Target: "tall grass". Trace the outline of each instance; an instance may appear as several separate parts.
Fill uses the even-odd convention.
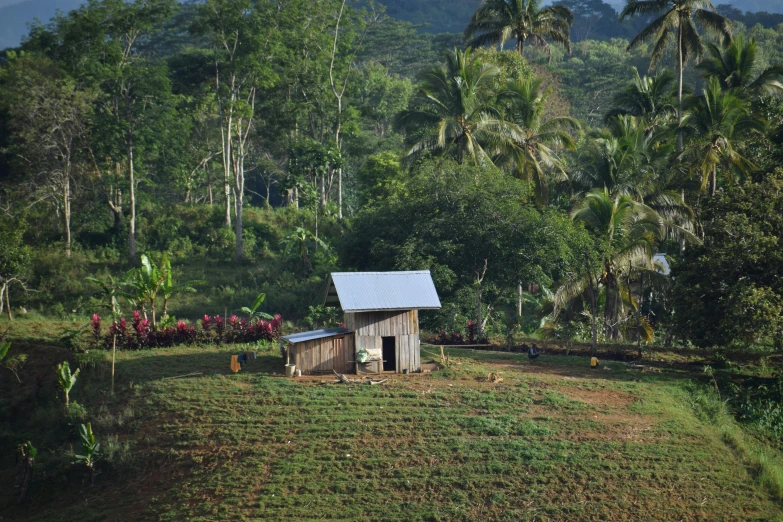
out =
[[[689,381],[686,387],[690,395],[690,402],[696,414],[704,420],[710,422],[718,429],[722,439],[730,449],[736,453],[748,470],[750,474],[760,485],[766,489],[775,500],[783,502],[783,463],[779,454],[746,432],[742,428],[736,421],[726,402],[722,400],[716,391],[694,382]]]

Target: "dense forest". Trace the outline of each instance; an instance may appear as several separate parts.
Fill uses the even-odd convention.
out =
[[[413,10],[403,2],[349,4],[344,1],[208,0],[204,2],[95,0],[31,27],[20,46],[4,51],[0,60],[0,306],[7,316],[85,317],[105,308],[100,282],[118,280],[147,254],[151,260],[169,259],[177,278],[204,283],[171,303],[169,320],[236,311],[264,291],[264,307],[302,325],[328,324],[335,316],[319,307],[329,271],[430,269],[445,307],[422,317],[428,331],[458,332],[474,320],[480,335],[506,339],[519,335],[633,343],[779,346],[783,330],[783,168],[783,23],[779,16],[683,0],[671,4],[631,0],[619,14],[605,2],[568,0],[546,8],[533,0],[494,0],[461,4],[451,14],[465,23],[439,25],[437,34],[394,16]]]

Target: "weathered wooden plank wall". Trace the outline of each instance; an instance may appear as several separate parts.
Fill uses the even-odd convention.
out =
[[[418,310],[408,311],[376,312],[345,312],[344,317],[344,326],[355,332],[355,344],[352,348],[351,355],[363,348],[370,354],[370,361],[382,360],[382,337],[395,337],[396,345],[395,360],[397,371],[402,372],[405,368],[410,372],[418,371],[420,367]]]
[[[339,373],[352,373],[354,356],[353,349],[353,338],[351,334],[345,337],[332,337],[317,339],[296,344],[291,346],[291,362],[306,375],[317,372],[328,372],[333,370]]]

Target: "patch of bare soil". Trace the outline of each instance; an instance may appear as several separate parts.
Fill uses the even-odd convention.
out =
[[[565,394],[570,398],[577,401],[594,406],[620,408],[626,407],[635,402],[636,398],[634,395],[613,390],[593,389],[586,389],[570,387],[556,386],[551,387]]]

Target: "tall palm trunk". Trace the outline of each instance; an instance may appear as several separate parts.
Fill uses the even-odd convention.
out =
[[[525,38],[521,36],[520,35],[517,39],[516,48],[518,52],[519,52],[521,56],[524,56],[524,50]]]
[[[585,250],[584,254],[589,284],[592,325],[592,330],[591,355],[595,356],[597,352],[597,287],[597,281],[594,285],[594,276],[588,252]]]
[[[682,105],[683,83],[683,69],[684,71],[683,54],[682,25],[683,22],[681,14],[680,16],[678,31],[678,126],[682,121]],[[683,149],[683,139],[682,132],[678,129],[677,148],[678,153],[682,153]]]

